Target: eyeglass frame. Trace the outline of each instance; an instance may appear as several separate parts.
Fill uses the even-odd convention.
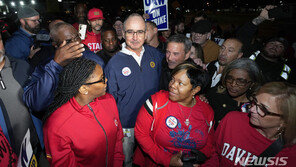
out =
[[[64,40],[66,41],[66,44],[70,44],[69,43],[78,41],[80,38],[79,34],[77,32],[77,35],[73,38]]]
[[[257,114],[261,116],[261,117],[265,117],[267,115],[280,117],[284,117],[283,116],[282,114],[279,114],[271,112],[267,109],[266,108],[263,104],[258,104],[258,101],[256,97],[254,96],[256,95],[252,95],[248,97],[249,102],[250,101],[249,105],[249,109],[255,105],[256,106],[256,110]],[[263,115],[259,113],[258,108],[263,112]]]
[[[141,36],[145,34],[146,32],[146,30],[139,30],[135,31],[131,30],[125,30],[127,31],[123,31],[125,32],[127,36],[134,36],[135,33],[137,36]]]
[[[226,75],[224,79],[225,80],[225,84],[226,83],[232,84],[235,80],[235,84],[238,86],[246,86],[248,84],[254,82],[250,80],[251,81],[247,81],[246,79],[240,78],[235,78],[235,79],[231,76],[230,75]],[[236,82],[240,79],[241,79],[245,80],[245,83],[243,84],[238,84],[238,82]],[[231,77],[231,82],[227,81],[228,80],[227,77]]]
[[[26,20],[31,21],[35,23],[37,22],[41,23],[42,21],[42,19],[34,19],[36,20],[28,19],[23,19]]]
[[[90,85],[103,82],[103,84],[106,84],[106,81],[105,74],[103,73],[102,77],[103,78],[97,81],[88,83],[84,83],[83,85]]]

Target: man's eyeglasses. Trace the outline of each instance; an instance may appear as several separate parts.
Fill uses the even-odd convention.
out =
[[[101,79],[97,81],[83,84],[84,85],[90,85],[98,83],[103,82],[104,85],[106,80],[105,81],[105,76],[103,73],[102,79]]]
[[[39,23],[42,22],[42,19],[34,19],[36,20],[28,19],[24,19],[26,20],[34,22],[34,23],[39,22]]]
[[[246,79],[240,78],[233,78],[232,76],[228,75],[226,75],[225,80],[227,83],[232,84],[235,80],[236,85],[239,86],[245,86],[253,81],[247,81]]]
[[[65,40],[68,45],[69,43],[78,41],[80,38],[79,34],[77,34],[74,38],[68,39]]]
[[[250,102],[250,105],[248,106],[249,110],[252,106],[255,106],[256,107],[256,111],[261,117],[265,117],[266,115],[275,116],[282,117],[283,115],[271,112],[262,104],[258,104],[257,98],[255,96],[252,96],[248,97],[248,98]],[[259,107],[260,111],[258,109]]]
[[[135,31],[131,30],[128,30],[124,32],[127,34],[125,35],[129,36],[133,36],[135,34],[138,36],[143,36],[144,35],[146,31],[142,30]]]

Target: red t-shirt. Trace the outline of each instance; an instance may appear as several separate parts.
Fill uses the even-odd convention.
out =
[[[274,142],[268,139],[259,133],[255,128],[251,127],[249,122],[249,118],[247,113],[237,112],[234,111],[229,113],[223,118],[216,131],[215,136],[216,141],[214,147],[215,145],[216,150],[214,154],[203,166],[211,166],[215,167],[218,166],[222,167],[239,166],[244,166],[252,160],[256,158],[267,148]],[[294,146],[282,149],[280,153],[276,157],[269,161],[268,166],[296,166],[296,145],[292,145]],[[262,158],[261,162],[265,161]]]
[[[152,158],[155,163],[166,166],[169,166],[171,156],[181,151],[185,154],[189,154],[190,149],[197,149],[203,152],[206,156],[210,156],[212,152],[212,143],[213,131],[212,127],[213,123],[213,110],[209,105],[196,98],[196,103],[193,107],[191,113],[191,107],[187,107],[179,105],[177,102],[170,101],[168,98],[168,92],[161,91],[152,96],[153,106],[155,108],[157,100],[159,102],[159,95],[163,96],[162,100],[168,101],[167,106],[162,108],[161,107],[160,103],[156,105],[162,109],[158,109],[156,116],[153,108],[153,116],[149,114],[144,106],[140,110],[137,119],[135,129],[135,136],[144,152],[148,154]],[[190,123],[187,127],[185,120],[189,117]],[[161,112],[165,112],[164,116],[159,116]],[[153,119],[158,116],[158,120]],[[153,125],[153,130],[151,131],[152,123]],[[134,161],[138,163],[139,159]],[[180,110],[180,106],[182,110]]]
[[[102,50],[101,34],[101,33],[96,34],[92,32],[87,31],[86,35],[85,40],[82,41],[83,44],[87,45],[90,50],[96,53],[97,52],[101,50]]]
[[[13,167],[17,166],[17,157],[15,153],[13,151],[10,145],[3,132],[1,126],[0,129],[0,166],[2,167],[6,167],[10,166]]]

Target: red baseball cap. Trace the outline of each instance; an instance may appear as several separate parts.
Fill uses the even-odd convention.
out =
[[[103,13],[102,10],[101,10],[97,8],[94,8],[90,9],[87,16],[89,21],[90,20],[93,21],[91,20],[102,19],[106,19],[103,17]]]

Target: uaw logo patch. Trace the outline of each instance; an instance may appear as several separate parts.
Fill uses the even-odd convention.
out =
[[[129,76],[131,73],[131,71],[129,67],[124,67],[122,70],[122,74],[125,76]]]
[[[155,66],[155,64],[152,60],[150,63],[151,68],[154,68]]]
[[[177,126],[178,122],[177,118],[173,116],[169,116],[169,118],[168,116],[166,120],[166,124],[169,128],[173,129]]]

